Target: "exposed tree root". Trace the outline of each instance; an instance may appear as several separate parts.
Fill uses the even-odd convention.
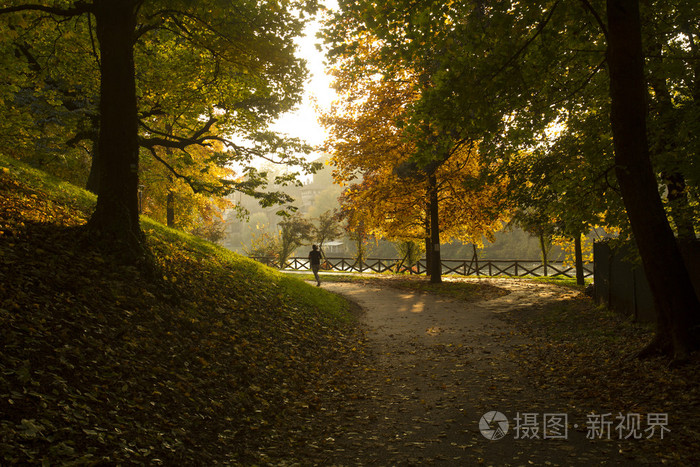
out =
[[[671,344],[670,339],[665,338],[658,333],[651,342],[637,353],[633,354],[632,358],[641,359],[647,359],[659,356],[669,356],[673,355],[673,347]]]
[[[691,359],[692,352],[698,348],[696,341],[694,346],[680,345],[675,345],[670,337],[662,334],[657,334],[651,342],[637,353],[633,354],[633,358],[644,360],[655,357],[666,357],[670,359],[668,366],[671,368],[677,368],[686,365]]]

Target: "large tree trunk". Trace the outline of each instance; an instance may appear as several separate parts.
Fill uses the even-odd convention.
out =
[[[98,141],[97,138],[93,140],[91,157],[92,155],[90,171],[86,183],[86,189],[91,192],[95,194],[99,194],[99,162]]]
[[[683,360],[696,344],[691,333],[692,326],[696,324],[700,311],[700,304],[694,290],[676,241],[665,214],[650,159],[646,128],[646,86],[645,82],[638,0],[607,0],[608,38],[608,62],[610,78],[611,120],[615,153],[616,171],[623,199],[653,297],[658,315],[658,326],[654,348],[672,352],[675,358]]]
[[[439,226],[439,220],[438,189],[436,176],[433,174],[429,176],[429,204],[430,226],[430,249],[427,253],[430,257],[430,283],[441,283],[441,260],[440,249]]]
[[[91,145],[91,165],[90,170],[86,184],[86,189],[95,194],[99,194],[99,153],[98,149],[99,141],[99,129],[100,119],[99,115],[94,115],[89,117],[89,121],[91,126],[91,135],[90,139]]]
[[[105,241],[139,259],[143,252],[143,237],[140,229],[138,207],[138,174],[139,154],[135,70],[133,54],[133,43],[136,25],[136,2],[132,0],[95,0],[94,7],[97,35],[99,42],[101,66],[100,127],[98,143],[99,189],[96,209],[89,222],[89,228]]]

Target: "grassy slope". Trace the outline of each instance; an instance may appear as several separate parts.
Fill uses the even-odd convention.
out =
[[[347,303],[342,299],[211,244],[143,219],[143,226],[163,277],[153,282],[138,271],[92,248],[81,229],[93,207],[94,196],[10,160],[0,158],[0,337],[3,347],[0,358],[0,463],[95,463],[195,464],[263,462],[276,457],[293,458],[296,447],[303,443],[304,421],[321,393],[342,387],[343,373],[360,338]]]

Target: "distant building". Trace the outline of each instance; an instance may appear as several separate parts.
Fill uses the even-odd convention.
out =
[[[299,209],[302,214],[307,214],[313,205],[316,198],[323,190],[318,188],[314,186],[313,181],[312,183],[305,185],[299,189],[299,196],[296,203]]]
[[[344,242],[340,241],[330,241],[332,242],[327,242],[323,244],[323,250],[326,256],[340,255],[344,254],[346,250]]]

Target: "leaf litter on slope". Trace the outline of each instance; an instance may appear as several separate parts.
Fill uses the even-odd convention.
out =
[[[91,248],[82,229],[88,214],[53,200],[50,192],[31,187],[4,170],[1,174],[0,234],[0,332],[3,345],[0,361],[0,458],[5,463],[114,463],[183,464],[260,462],[283,453],[293,459],[304,435],[302,414],[313,411],[319,393],[343,387],[343,373],[361,337],[350,318],[339,320],[310,305],[304,294],[321,303],[324,294],[298,281],[292,285],[249,261],[222,253],[214,256],[156,226],[148,236],[149,246],[156,256],[163,280],[153,281],[142,272]],[[300,296],[289,292],[299,286]]]

